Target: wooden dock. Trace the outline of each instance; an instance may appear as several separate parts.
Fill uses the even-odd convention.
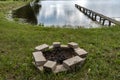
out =
[[[96,12],[86,8],[79,5],[75,4],[75,7],[78,9],[87,16],[94,21],[96,21],[101,24],[104,25],[111,26],[112,24],[119,25],[120,27],[120,22],[118,21],[108,17]]]

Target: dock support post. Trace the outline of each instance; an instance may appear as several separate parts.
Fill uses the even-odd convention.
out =
[[[111,26],[111,21],[109,21],[109,25],[107,26]]]
[[[88,17],[90,17],[91,13],[89,10]]]
[[[87,10],[85,8],[85,15],[87,15]]]
[[[101,23],[102,18],[99,16],[100,18],[99,22]]]
[[[95,13],[95,21],[97,16]]]
[[[106,24],[105,23],[105,19],[103,19],[102,25]]]
[[[92,20],[95,21],[94,15],[96,14],[92,13]]]
[[[83,13],[85,13],[85,9],[83,7]]]
[[[81,12],[81,7],[79,9]]]

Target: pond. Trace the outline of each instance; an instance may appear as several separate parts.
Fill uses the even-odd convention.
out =
[[[104,14],[104,15],[109,17],[120,21],[120,0],[68,0],[70,1],[66,0],[42,0],[44,1],[40,1],[39,0],[38,5],[41,5],[41,7],[33,8],[35,12],[36,22],[37,20],[36,24],[39,25],[44,24],[46,26],[51,26],[55,25],[53,26],[66,27],[70,27],[74,28],[79,27],[83,27],[87,28],[94,27],[98,27],[102,26],[97,23],[93,21],[86,16],[75,7],[75,4],[77,4],[92,10],[99,13]],[[33,7],[36,5],[31,6]]]

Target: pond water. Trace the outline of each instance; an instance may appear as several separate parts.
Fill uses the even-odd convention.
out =
[[[77,4],[92,10],[99,13],[104,14],[104,15],[120,21],[120,0],[60,0],[62,1],[58,0],[42,0],[44,1],[39,1],[39,3],[38,4],[42,6],[39,8],[37,8],[36,13],[37,23],[38,25],[43,24],[46,26],[52,26],[52,25],[61,27],[65,26],[64,27],[70,26],[69,27],[77,28],[75,27],[83,27],[87,28],[94,27],[98,27],[102,25],[100,25],[95,22],[94,22],[86,16],[75,7],[75,4]]]

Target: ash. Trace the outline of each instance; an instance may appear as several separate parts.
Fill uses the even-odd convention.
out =
[[[68,59],[76,55],[75,54],[75,53],[73,49],[71,48],[65,48],[57,47],[59,48],[54,48],[48,51],[44,51],[43,54],[44,55],[46,59],[53,61],[56,61],[58,65],[59,64],[62,64],[64,60]]]

